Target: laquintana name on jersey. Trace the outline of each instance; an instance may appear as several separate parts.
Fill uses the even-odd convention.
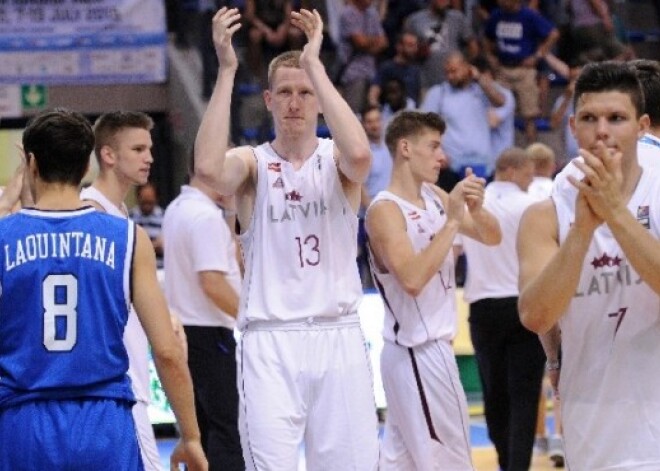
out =
[[[276,209],[273,205],[269,205],[268,210],[268,217],[269,221],[274,223],[290,221],[294,221],[298,218],[308,219],[321,217],[328,211],[328,207],[325,204],[322,198],[317,201],[313,201],[302,204],[287,204],[285,207]]]
[[[620,263],[612,270],[606,270],[595,272],[576,292],[575,297],[579,297],[597,295],[607,295],[616,288],[622,286],[627,286],[636,285],[642,283],[642,279],[637,276],[630,266]]]
[[[79,231],[74,232],[30,234],[21,239],[16,240],[4,245],[5,263],[5,270],[8,272],[19,266],[29,262],[51,258],[84,258],[100,262],[113,269],[115,268],[115,241],[108,242],[107,238]]]

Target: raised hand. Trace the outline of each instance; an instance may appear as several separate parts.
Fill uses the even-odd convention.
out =
[[[241,27],[240,20],[241,16],[237,8],[228,9],[227,7],[222,7],[214,16],[212,22],[212,33],[213,41],[221,70],[225,68],[238,68],[238,60],[231,41],[234,34]]]
[[[323,36],[323,21],[320,15],[316,9],[312,11],[306,9],[302,9],[298,12],[293,11],[291,14],[291,21],[294,26],[302,30],[307,38],[307,42],[303,49],[300,59],[302,63],[314,58],[319,58]]]

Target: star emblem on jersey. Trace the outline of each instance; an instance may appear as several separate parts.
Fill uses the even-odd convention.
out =
[[[295,190],[292,190],[292,191],[285,193],[285,200],[290,201],[300,202],[302,199],[302,195]]]
[[[609,256],[606,252],[600,258],[596,257],[592,260],[591,264],[595,269],[599,268],[606,267],[620,266],[623,260],[617,255],[613,257]]]
[[[269,171],[280,172],[281,172],[281,163],[279,162],[270,162],[272,163],[268,163],[268,167],[267,167]]]

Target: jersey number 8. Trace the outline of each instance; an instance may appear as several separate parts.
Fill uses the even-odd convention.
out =
[[[72,274],[51,274],[45,278],[43,284],[42,299],[44,310],[44,318],[43,343],[48,351],[71,351],[77,340],[77,317],[78,291],[77,280]],[[58,317],[64,317],[66,324],[65,329],[65,334],[63,338],[57,338],[57,332],[56,323]],[[58,287],[65,290],[64,299],[65,303],[58,303],[56,297]]]

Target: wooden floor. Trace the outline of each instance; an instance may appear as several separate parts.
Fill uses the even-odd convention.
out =
[[[498,471],[497,459],[495,451],[493,448],[475,448],[472,453],[474,465],[477,471]],[[545,471],[556,470],[547,455],[534,455],[530,471]]]

